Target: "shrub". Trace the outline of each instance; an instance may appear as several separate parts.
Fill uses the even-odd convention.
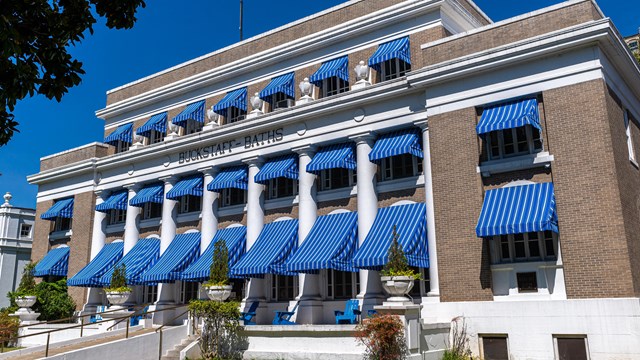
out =
[[[396,230],[396,226],[394,224],[392,231],[392,242],[388,252],[388,262],[384,266],[381,272],[381,276],[407,276],[416,279],[420,279],[420,275],[410,268],[405,255],[398,241],[399,236]]]
[[[126,268],[125,264],[121,264],[115,268],[112,274],[110,286],[104,290],[110,292],[115,292],[122,293],[129,292],[132,290],[126,286]]]
[[[18,332],[19,322],[18,318],[9,316],[9,310],[4,309],[0,311],[0,341],[2,341],[2,345],[6,347],[10,345],[16,341],[14,340],[7,340],[13,338],[18,337]]]
[[[221,239],[214,244],[214,248],[212,264],[210,268],[210,277],[209,281],[204,286],[221,286],[229,284],[228,271],[228,250],[225,241]]]
[[[364,358],[370,360],[397,360],[405,358],[408,352],[404,334],[404,325],[398,316],[390,315],[376,315],[363,322],[356,327],[356,339],[366,347]]]
[[[242,359],[242,354],[241,349],[246,346],[246,339],[238,335],[241,328],[239,322],[240,314],[238,302],[219,302],[208,300],[192,300],[188,307],[193,317],[199,318],[203,318],[203,326],[200,332],[200,345],[201,354],[204,359]]]
[[[18,288],[16,290],[17,296],[32,296],[36,295],[36,283],[34,279],[33,272],[34,267],[35,268],[36,264],[31,262],[25,266],[23,270],[22,275]]]
[[[451,334],[451,342],[448,347],[443,356],[443,360],[474,360],[469,345],[469,340],[468,338],[466,320],[462,317],[457,317],[452,319]]]
[[[76,305],[73,300],[68,294],[68,290],[65,277],[57,281],[48,282],[44,281],[37,284],[34,291],[37,298],[35,305],[31,309],[41,314],[38,319],[40,321],[49,321],[72,317],[76,307]],[[8,295],[11,305],[8,309],[10,313],[15,312],[18,308],[15,302],[15,298],[21,295],[17,292],[10,292]]]

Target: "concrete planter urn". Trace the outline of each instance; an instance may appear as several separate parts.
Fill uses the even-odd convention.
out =
[[[11,316],[15,316],[19,318],[22,325],[32,323],[36,321],[40,314],[33,311],[31,308],[35,303],[37,299],[36,296],[20,296],[15,299],[16,304],[20,307],[14,314],[11,314]]]
[[[113,305],[117,308],[122,308],[122,304],[124,304],[128,299],[131,294],[131,291],[124,292],[120,292],[108,291],[106,293],[107,299],[111,305]]]
[[[29,309],[30,308],[35,304],[36,300],[36,296],[19,296],[21,297],[16,297],[15,300],[16,304],[21,308]]]
[[[211,300],[215,301],[222,302],[226,300],[230,297],[233,287],[230,285],[224,285],[220,286],[205,286],[206,292],[207,290],[207,295]]]
[[[389,302],[407,302],[411,301],[406,295],[410,292],[414,285],[414,278],[409,276],[382,276],[381,279],[384,290],[391,296],[386,300]]]

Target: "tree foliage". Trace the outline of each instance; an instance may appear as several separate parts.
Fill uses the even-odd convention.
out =
[[[13,1],[3,1],[0,10],[0,100],[3,104],[0,108],[0,146],[5,145],[17,130],[18,125],[12,113],[18,101],[38,93],[59,102],[68,89],[81,83],[80,75],[85,73],[82,62],[73,58],[69,52],[69,47],[81,42],[87,31],[93,35],[93,26],[96,22],[95,14],[106,19],[106,25],[110,28],[127,29],[135,25],[137,8],[146,6],[144,0],[17,0]]]
[[[124,292],[130,292],[131,290],[126,284],[126,264],[121,264],[115,268],[112,274],[109,288],[105,289],[106,291],[123,293]]]
[[[40,321],[51,321],[71,317],[77,306],[69,295],[65,277],[59,280],[50,282],[42,281],[35,286],[35,296],[38,298],[32,310],[41,314],[38,319]],[[8,309],[11,313],[16,311],[18,307],[15,302],[15,298],[22,295],[17,292],[10,292],[8,295],[11,305]]]
[[[364,358],[368,360],[397,360],[404,359],[408,351],[404,334],[404,325],[398,316],[392,315],[376,315],[364,321],[356,327],[356,340],[366,347]]]
[[[212,264],[210,268],[210,280],[204,285],[213,286],[220,286],[229,284],[228,271],[228,251],[225,240],[219,239],[214,245],[214,250],[213,255]]]
[[[247,339],[239,334],[242,327],[239,325],[240,314],[238,302],[220,302],[208,300],[192,300],[188,307],[193,317],[203,319],[203,324],[200,334],[200,341],[199,343],[202,357],[207,360],[220,359],[242,359],[242,350],[247,346]]]
[[[36,295],[36,283],[33,275],[33,271],[37,263],[30,262],[24,267],[21,279],[18,287],[15,292],[18,293],[18,296],[31,296]]]
[[[395,224],[392,230],[392,242],[388,252],[388,260],[381,272],[381,276],[408,276],[418,280],[419,275],[410,268],[405,255],[398,241],[399,237]]]

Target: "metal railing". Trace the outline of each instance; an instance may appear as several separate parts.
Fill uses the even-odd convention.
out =
[[[80,316],[80,324],[57,329],[53,329],[32,334],[11,337],[0,339],[0,353],[4,353],[4,344],[9,342],[34,336],[47,335],[47,339],[45,347],[45,357],[49,356],[51,334],[57,332],[71,329],[80,328],[80,337],[83,337],[84,327],[88,325],[93,325],[115,321],[117,322],[113,325],[106,329],[109,330],[124,320],[128,320],[135,316],[146,315],[168,311],[186,307],[188,305],[179,305],[177,306],[164,308],[159,310],[149,311],[133,311],[127,315],[89,323],[85,323],[84,318],[96,315],[97,314],[86,314],[49,322],[42,322],[18,326],[20,328],[59,323],[76,319]],[[96,313],[101,315],[121,311],[129,308],[121,308],[98,313]],[[129,333],[130,321],[126,321],[125,339],[129,338]],[[160,356],[162,351],[162,329],[167,325],[163,325],[159,328],[160,332]],[[189,311],[187,310],[172,319],[170,323],[183,316]],[[145,304],[141,305],[136,305],[130,308],[138,308],[143,309],[148,305]]]

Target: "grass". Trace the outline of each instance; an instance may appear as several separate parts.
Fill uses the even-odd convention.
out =
[[[8,352],[16,350],[22,349],[25,347],[4,347],[3,350],[3,352]]]

